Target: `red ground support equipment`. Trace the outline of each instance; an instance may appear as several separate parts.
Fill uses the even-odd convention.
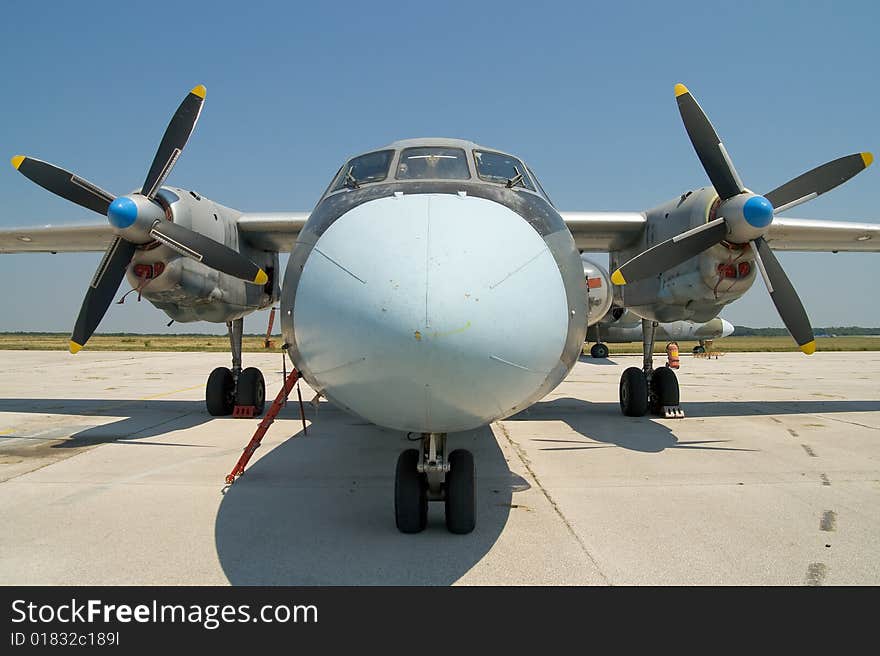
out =
[[[274,306],[270,312],[268,321],[268,325],[266,335],[264,341],[264,348],[269,349],[274,347],[274,342],[270,339],[274,322],[276,312],[276,308]]]
[[[247,445],[232,471],[226,477],[225,481],[227,485],[233,484],[237,478],[243,474],[245,467],[255,451],[259,446],[265,434],[286,402],[288,396],[299,379],[299,372],[294,368],[286,378],[281,389]],[[303,426],[303,432],[306,433],[306,425],[301,393],[297,385],[301,417]]]

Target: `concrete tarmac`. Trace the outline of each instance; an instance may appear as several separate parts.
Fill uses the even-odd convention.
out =
[[[477,471],[477,529],[468,536],[451,535],[444,528],[442,504],[431,504],[428,530],[414,536],[397,533],[393,517],[393,474],[398,453],[410,445],[402,434],[376,428],[321,402],[316,410],[307,404],[308,435],[303,435],[296,403],[285,407],[243,477],[227,490],[223,482],[259,420],[208,417],[204,404],[204,383],[212,368],[229,363],[221,353],[114,353],[85,351],[74,357],[62,352],[1,352],[0,411],[0,584],[430,584],[792,584],[797,585],[880,584],[880,353],[729,354],[713,361],[683,356],[679,376],[686,419],[626,418],[619,413],[616,390],[622,369],[640,364],[640,357],[582,358],[563,385],[529,410],[485,428],[450,438],[450,448],[465,447],[474,451]],[[245,354],[245,364],[262,368],[272,397],[282,383],[281,355]]]

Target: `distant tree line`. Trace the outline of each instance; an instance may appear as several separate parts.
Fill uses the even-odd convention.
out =
[[[822,328],[817,327],[813,329],[816,336],[853,336],[880,335],[880,327],[870,328],[854,326],[833,326]],[[784,328],[755,328],[736,325],[733,336],[788,336],[788,331]]]

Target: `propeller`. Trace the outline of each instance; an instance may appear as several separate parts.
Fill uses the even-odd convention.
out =
[[[736,244],[750,244],[763,279],[782,320],[804,353],[811,354],[815,351],[815,342],[809,320],[797,293],[764,238],[775,214],[817,197],[838,186],[871,165],[874,157],[869,153],[856,153],[823,164],[797,177],[764,195],[754,194],[745,187],[717,133],[699,104],[683,84],[676,84],[675,95],[685,128],[695,150],[720,200],[717,218],[647,249],[618,268],[611,276],[613,284],[622,285],[655,276],[724,241]]]
[[[18,155],[12,158],[12,165],[27,178],[49,191],[78,205],[107,216],[116,236],[108,248],[87,291],[70,340],[70,353],[79,352],[94,332],[107,310],[139,245],[159,241],[181,254],[218,271],[254,284],[263,285],[269,279],[264,271],[240,253],[202,234],[167,220],[164,209],[155,201],[156,193],[167,178],[191,135],[200,114],[206,94],[205,86],[199,85],[192,89],[175,112],[164,134],[140,192],[117,197],[86,180],[57,166],[34,158]]]

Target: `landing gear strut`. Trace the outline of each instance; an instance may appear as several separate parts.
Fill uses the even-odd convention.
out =
[[[468,450],[454,450],[446,456],[446,433],[426,433],[422,435],[421,449],[409,449],[402,452],[398,460],[395,479],[395,516],[398,529],[405,533],[416,533],[425,529],[427,521],[428,501],[445,501],[446,527],[452,533],[464,534],[469,533],[475,528],[475,473],[473,455]]]
[[[642,416],[650,410],[653,414],[668,418],[684,418],[684,413],[680,406],[679,385],[674,371],[667,367],[653,368],[653,351],[657,322],[642,319],[643,335],[643,369],[631,367],[625,370],[621,378],[619,394],[621,410],[625,416]]]
[[[259,369],[252,367],[242,370],[242,353],[243,319],[227,322],[232,358],[232,368],[218,367],[210,374],[206,387],[206,404],[209,414],[213,416],[229,416],[237,406],[253,408],[252,417],[262,414],[265,404],[265,384],[263,376]]]

